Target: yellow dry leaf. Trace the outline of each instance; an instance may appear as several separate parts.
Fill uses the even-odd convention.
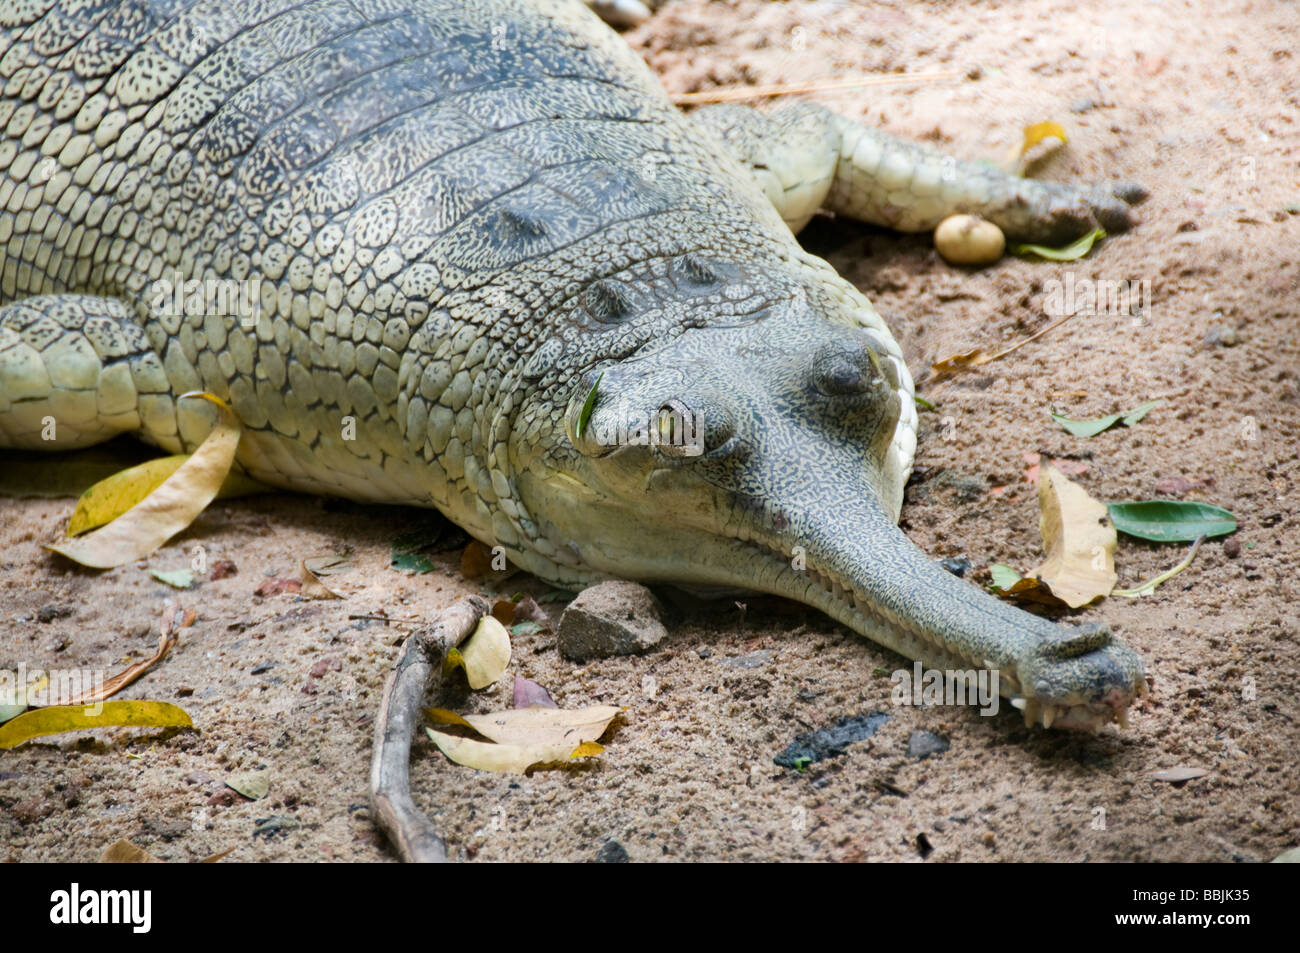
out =
[[[427,734],[447,757],[456,763],[481,770],[522,774],[535,765],[567,761],[572,758],[587,757],[600,752],[593,751],[589,743],[577,745],[571,743],[551,744],[497,744],[468,739],[426,729]]]
[[[1041,143],[1047,143],[1046,149],[1047,155],[1068,143],[1068,136],[1062,124],[1050,121],[1045,121],[1026,126],[1023,131],[1022,141],[1020,145],[1012,148],[1002,164],[1007,171],[1018,175],[1023,173],[1027,165],[1030,152]]]
[[[188,394],[184,397],[202,397],[216,404],[221,412],[218,424],[191,457],[149,495],[111,523],[75,540],[68,540],[46,547],[81,564],[95,568],[113,568],[149,556],[173,536],[188,527],[216,496],[231,468],[241,433],[240,423],[229,406],[212,394]]]
[[[175,473],[192,456],[186,453],[154,459],[118,472],[94,484],[82,493],[67,528],[67,536],[74,537],[116,519],[139,503]],[[268,487],[243,474],[232,471],[226,474],[216,498],[228,498],[268,491]]]
[[[98,863],[161,863],[162,861],[142,848],[124,839],[116,842],[104,849],[99,858]]]
[[[1046,556],[1044,563],[1026,575],[1040,580],[1054,595],[1073,608],[1078,608],[1110,593],[1118,581],[1113,565],[1117,536],[1105,505],[1091,498],[1083,488],[1066,477],[1048,462],[1041,466],[1038,481],[1038,498],[1040,509],[1040,528]]]
[[[425,716],[435,724],[444,725],[454,725],[467,728],[474,728],[463,716],[446,709],[431,707],[424,709]]]
[[[508,745],[568,744],[572,746],[587,742],[593,742],[603,734],[620,710],[617,706],[595,706],[574,710],[550,708],[533,708],[513,709],[495,713],[464,716],[462,720],[483,736],[499,744]]]
[[[464,668],[471,688],[477,690],[491,685],[499,679],[508,666],[511,656],[511,645],[508,631],[497,619],[486,614],[479,622],[473,634],[459,649],[452,649],[447,653],[444,670],[459,666]]]
[[[0,749],[11,748],[33,738],[79,730],[121,726],[162,727],[191,727],[192,723],[187,713],[176,705],[154,701],[109,701],[96,706],[56,706],[29,710],[0,726]]]

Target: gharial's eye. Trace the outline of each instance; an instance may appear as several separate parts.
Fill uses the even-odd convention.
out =
[[[681,401],[674,398],[667,401],[657,411],[654,422],[654,444],[661,454],[671,457],[690,457],[702,455],[705,448],[705,422],[702,415],[697,413]]]

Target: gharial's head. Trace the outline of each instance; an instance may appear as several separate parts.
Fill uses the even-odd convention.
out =
[[[1005,604],[952,576],[915,548],[895,525],[914,444],[915,422],[911,381],[896,344],[864,299],[827,270],[809,268],[809,275],[770,272],[717,291],[711,318],[639,345],[631,354],[591,361],[561,396],[538,397],[520,413],[531,430],[511,446],[512,470],[530,531],[518,558],[530,571],[573,587],[594,578],[618,577],[698,588],[739,587],[779,594],[816,606],[856,630],[936,669],[998,669],[1002,689],[1031,719],[1074,728],[1120,719],[1133,697],[1146,689],[1141,663],[1132,650],[1098,626],[1086,631],[1064,628]],[[594,293],[601,300],[645,292],[606,284]]]

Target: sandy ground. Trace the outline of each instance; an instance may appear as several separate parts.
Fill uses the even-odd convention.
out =
[[[903,238],[845,221],[818,221],[803,239],[864,290],[889,322],[936,413],[927,413],[902,525],[934,557],[966,555],[982,580],[991,561],[1032,568],[1040,559],[1036,506],[1022,455],[1037,452],[1087,465],[1077,480],[1103,501],[1156,497],[1158,480],[1204,481],[1186,496],[1231,508],[1241,520],[1235,559],[1212,540],[1189,570],[1145,600],[1110,599],[1077,615],[1110,623],[1144,654],[1155,690],[1126,731],[1083,737],[1023,729],[1017,714],[891,707],[887,674],[903,661],[800,606],[771,599],[670,606],[669,637],[652,655],[575,665],[562,660],[549,633],[518,638],[512,672],[541,681],[564,707],[611,702],[628,708],[603,757],[583,768],[515,777],[480,774],[449,764],[425,741],[413,752],[415,793],[462,860],[583,860],[625,852],[631,859],[1006,860],[1266,860],[1300,842],[1297,612],[1300,256],[1300,28],[1288,3],[1119,2],[1076,9],[1048,0],[977,5],[709,3],[678,0],[628,37],[677,93],[730,84],[820,80],[876,73],[961,70],[959,81],[817,94],[821,103],[968,157],[1000,157],[1025,124],[1051,118],[1067,126],[1072,142],[1040,175],[1056,180],[1138,179],[1152,191],[1139,228],[1072,266],[1010,260],[974,273],[944,265],[925,236]],[[389,568],[389,540],[435,515],[281,495],[219,503],[147,563],[93,574],[44,552],[71,510],[71,500],[0,500],[0,664],[112,669],[150,654],[168,601],[198,610],[174,654],[122,696],[176,701],[191,713],[197,732],[104,731],[0,752],[0,841],[9,860],[92,860],[107,843],[126,837],[168,860],[190,860],[233,847],[232,860],[390,860],[369,819],[366,790],[373,710],[403,626],[348,619],[354,613],[426,618],[464,592],[547,592],[526,576],[490,584],[463,579],[456,547],[436,556],[437,571],[419,577]],[[981,371],[940,384],[924,379],[930,361],[975,347],[996,348],[1042,327],[1045,284],[1073,276],[1151,282],[1145,316],[1080,317]],[[876,709],[893,716],[875,736],[799,774],[771,761],[796,734]],[[295,576],[300,559],[349,547],[355,555],[345,603],[253,594],[268,577]],[[1114,412],[1156,397],[1165,401],[1143,424],[1082,441],[1063,432],[1046,416],[1051,403],[1076,418]],[[232,559],[239,573],[178,594],[144,571],[184,567],[200,544],[209,560]],[[1178,561],[1183,550],[1121,538],[1121,585],[1148,578]],[[269,768],[270,795],[252,803],[221,789],[230,771]],[[922,761],[905,755],[916,729],[947,737],[951,750]],[[1153,770],[1197,766],[1210,773],[1180,786],[1151,780]],[[505,686],[464,702],[465,711],[509,706]]]

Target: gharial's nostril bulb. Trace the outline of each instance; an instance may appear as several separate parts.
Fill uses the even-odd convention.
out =
[[[866,389],[869,382],[865,380],[861,369],[846,361],[838,361],[826,368],[819,375],[819,389],[824,393],[831,395],[841,394],[846,395],[860,393]]]

